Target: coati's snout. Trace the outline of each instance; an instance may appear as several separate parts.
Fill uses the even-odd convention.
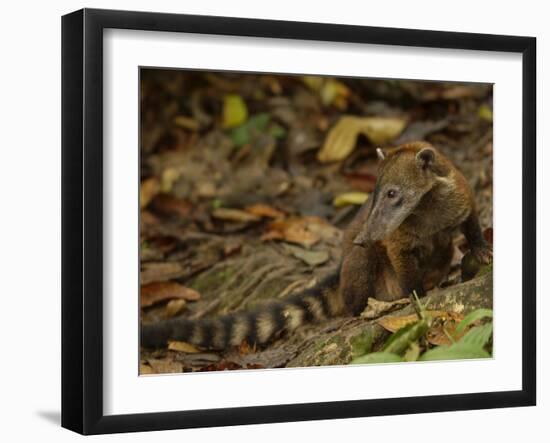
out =
[[[398,228],[405,219],[409,216],[421,197],[416,195],[414,189],[403,189],[399,186],[395,185],[382,186],[375,197],[366,223],[354,240],[354,244],[364,246],[370,242],[380,241],[384,239]]]
[[[432,146],[426,143],[417,143],[408,148],[399,150],[384,157],[380,166],[378,178],[372,199],[370,211],[365,223],[353,241],[354,245],[364,246],[369,243],[383,240],[397,229],[412,213],[422,198],[432,187],[435,181],[435,175],[434,166],[436,162],[436,152]]]

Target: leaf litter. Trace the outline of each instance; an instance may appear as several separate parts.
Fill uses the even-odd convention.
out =
[[[487,85],[322,77],[225,73],[147,69],[142,71],[140,200],[141,218],[140,243],[142,320],[146,322],[181,315],[192,318],[219,315],[308,287],[339,264],[342,232],[361,204],[371,196],[376,180],[376,148],[421,138],[434,143],[461,168],[473,186],[486,238],[492,237],[492,93]],[[290,337],[281,337],[271,346],[251,352],[206,352],[177,344],[160,352],[143,350],[139,373],[153,373],[283,367],[308,356],[310,341],[378,320],[387,327],[407,320],[381,320],[408,305],[408,300],[386,304],[372,300],[360,319],[335,319],[325,324],[305,327]],[[444,343],[457,320],[448,310],[436,318],[427,335],[432,342]],[[455,279],[448,280],[451,286],[460,282],[460,259],[453,261]],[[325,346],[326,355],[339,353],[340,345]],[[402,358],[413,358],[416,351],[410,348]]]

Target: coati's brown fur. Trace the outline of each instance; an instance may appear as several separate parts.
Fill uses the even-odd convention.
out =
[[[414,291],[421,294],[439,284],[447,275],[453,254],[452,234],[457,227],[462,229],[474,255],[480,262],[487,263],[492,259],[492,249],[484,240],[477,216],[473,194],[465,178],[451,162],[428,143],[416,142],[397,147],[384,155],[379,151],[382,159],[374,192],[345,231],[343,242],[342,261],[339,270],[330,275],[313,288],[282,300],[278,300],[249,312],[240,312],[216,318],[193,320],[177,318],[141,327],[141,345],[148,347],[164,347],[169,339],[186,341],[204,348],[221,349],[240,344],[244,339],[253,344],[264,344],[283,332],[291,332],[304,323],[315,322],[339,315],[359,315],[365,308],[369,297],[386,301],[401,298]]]

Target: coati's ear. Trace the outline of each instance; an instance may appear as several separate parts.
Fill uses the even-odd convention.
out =
[[[419,151],[416,155],[416,159],[417,165],[423,169],[427,169],[428,167],[432,166],[435,160],[435,152],[433,148],[429,147],[425,147]]]
[[[377,148],[376,150],[379,161],[383,161],[385,159],[385,155],[381,148]]]

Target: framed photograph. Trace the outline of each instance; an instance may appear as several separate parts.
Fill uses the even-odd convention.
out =
[[[62,426],[80,433],[92,434],[536,405],[535,305],[536,290],[535,38],[217,17],[84,9],[62,18],[62,270]]]

